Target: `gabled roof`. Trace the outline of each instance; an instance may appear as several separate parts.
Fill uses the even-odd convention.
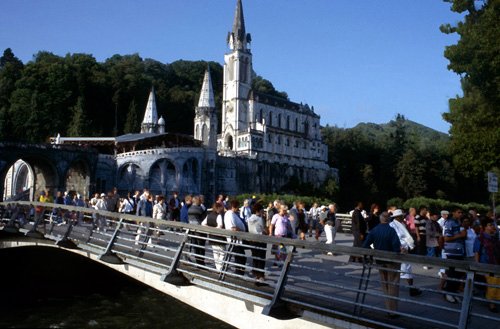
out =
[[[252,90],[249,95],[249,99],[250,99],[256,102],[289,110],[299,113],[303,113],[309,115],[319,118],[319,115],[317,114],[306,104],[305,105],[297,103],[278,97],[259,92]]]

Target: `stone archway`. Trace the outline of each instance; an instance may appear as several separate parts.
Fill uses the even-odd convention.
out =
[[[181,190],[187,193],[191,193],[198,194],[200,190],[199,185],[199,166],[197,158],[188,158],[184,163],[182,169],[182,188]]]
[[[143,189],[143,183],[141,177],[143,177],[143,172],[140,166],[134,163],[129,162],[125,164],[119,169],[118,174],[118,185],[117,187],[120,192],[131,192],[137,190]]]
[[[34,172],[31,166],[23,160],[19,159],[8,169],[4,181],[4,191],[3,200],[16,199],[26,200],[30,200],[33,193],[35,182],[35,177]]]
[[[3,200],[13,199],[22,200],[28,200],[32,201],[38,197],[41,191],[48,191],[49,195],[54,195],[59,182],[59,176],[55,167],[44,159],[40,157],[28,157],[14,160],[11,164],[6,165],[7,170],[2,173],[3,183]]]
[[[177,189],[176,168],[173,162],[169,159],[164,158],[157,161],[152,165],[149,173],[150,191],[154,194],[160,194],[167,195],[169,191]]]
[[[89,170],[87,165],[82,161],[76,161],[71,164],[66,172],[65,177],[65,183],[64,181],[66,191],[73,191],[82,195],[83,196],[89,196],[90,190],[89,192],[90,179]]]

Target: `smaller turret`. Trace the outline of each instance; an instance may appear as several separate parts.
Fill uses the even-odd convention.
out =
[[[209,68],[208,67],[205,73],[198,104],[195,110],[194,131],[194,138],[203,142],[204,145],[215,149],[217,146],[216,133],[217,125],[217,121],[214,96]]]
[[[144,118],[141,125],[141,133],[158,133],[158,117],[155,97],[154,88],[153,86],[149,95],[148,101],[145,112]]]
[[[159,120],[158,121],[158,133],[160,134],[164,134],[165,132],[165,119],[161,116]]]

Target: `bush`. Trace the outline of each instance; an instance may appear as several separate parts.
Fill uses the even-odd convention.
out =
[[[268,203],[278,199],[282,201],[289,206],[292,206],[294,201],[300,201],[304,202],[307,209],[311,207],[314,202],[316,202],[320,205],[327,205],[333,201],[327,199],[310,196],[301,196],[290,194],[278,194],[274,193],[272,194],[241,194],[229,198],[231,199],[233,198],[238,200],[242,204],[245,199],[250,199],[254,196],[257,201],[261,203],[265,207],[267,207]]]
[[[390,199],[387,201],[387,205],[388,209],[390,207],[402,208],[403,206],[403,199],[398,197],[395,197]]]
[[[477,203],[473,203],[463,204],[442,199],[435,199],[423,197],[417,197],[406,200],[404,203],[403,206],[404,209],[408,209],[412,207],[416,208],[417,210],[424,205],[431,213],[439,213],[442,209],[450,210],[455,207],[459,207],[466,211],[475,208],[480,214],[486,214],[490,208],[488,205],[481,204]]]

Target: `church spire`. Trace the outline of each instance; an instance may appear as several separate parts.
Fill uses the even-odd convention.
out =
[[[203,142],[204,145],[212,149],[217,149],[217,130],[218,122],[215,107],[214,95],[212,85],[209,67],[205,70],[204,78],[199,100],[198,105],[195,109],[194,130],[194,138]]]
[[[157,132],[158,121],[158,117],[155,96],[154,87],[152,87],[149,96],[143,121],[141,125],[141,133],[153,133]]]
[[[244,20],[243,9],[241,0],[237,0],[237,2],[234,19],[232,31],[228,33],[228,38],[227,42],[228,42],[232,50],[247,50],[247,44],[251,42],[251,37],[249,33],[247,35],[245,28],[245,24]]]
[[[201,91],[199,100],[198,105],[199,108],[205,107],[206,108],[215,108],[214,94],[213,91],[211,79],[210,70],[208,66],[205,72],[203,83]]]

